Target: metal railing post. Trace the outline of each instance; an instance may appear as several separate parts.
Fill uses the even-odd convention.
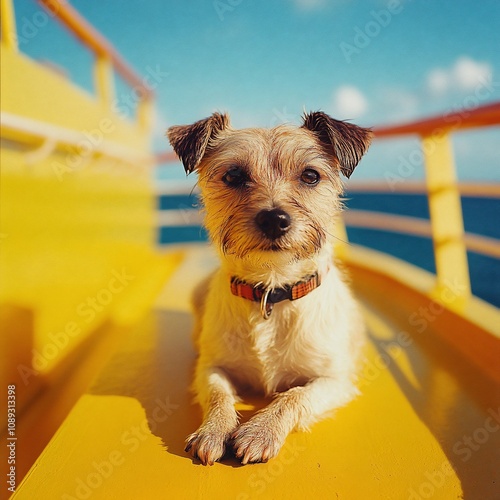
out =
[[[15,19],[13,4],[12,0],[1,0],[1,41],[3,45],[7,48],[11,50],[17,51],[18,47],[17,40],[16,24]]]
[[[121,76],[124,80],[136,93],[140,93],[140,99],[138,104],[137,123],[140,133],[147,135],[151,130],[153,119],[152,111],[154,99],[154,91],[145,84],[145,80],[138,75],[128,64],[117,50],[69,3],[65,0],[38,0],[41,5],[53,14],[53,17],[69,30],[86,47],[92,51],[96,58],[94,65],[94,82],[97,96],[107,110],[112,110],[115,97],[114,72]],[[4,6],[2,1],[2,31],[4,28]],[[10,5],[12,0],[6,0]]]
[[[96,56],[94,68],[94,75],[96,92],[101,102],[106,109],[111,109],[114,97],[114,84],[113,65],[111,59],[105,55],[97,54]]]
[[[465,242],[460,194],[458,189],[452,150],[449,133],[428,135],[422,136],[422,144],[425,162],[426,180],[434,249],[437,280],[436,288],[433,294],[438,301],[459,307],[465,303],[471,294],[470,280]]]

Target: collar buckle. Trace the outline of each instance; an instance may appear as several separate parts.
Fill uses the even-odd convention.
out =
[[[268,288],[262,295],[260,302],[260,310],[262,317],[266,320],[270,318],[273,308],[273,304],[272,302],[268,302],[268,299],[271,289]]]

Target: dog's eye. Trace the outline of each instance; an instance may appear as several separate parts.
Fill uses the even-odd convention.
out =
[[[221,180],[227,185],[231,187],[242,187],[247,183],[248,179],[246,172],[239,167],[235,166],[230,168],[224,175]]]
[[[310,185],[315,185],[319,182],[320,178],[320,176],[318,172],[312,169],[308,168],[302,172],[302,173],[300,178],[303,183]]]

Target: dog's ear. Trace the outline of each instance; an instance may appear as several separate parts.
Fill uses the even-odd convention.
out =
[[[373,135],[371,129],[365,128],[343,121],[335,120],[323,112],[317,111],[303,115],[303,127],[313,132],[319,140],[338,161],[342,172],[348,178],[349,178],[369,146]]]
[[[199,165],[205,153],[210,146],[210,142],[214,140],[220,132],[229,127],[230,123],[229,116],[226,114],[214,113],[208,118],[198,121],[191,125],[172,126],[167,131],[167,136],[171,145],[183,164],[187,174],[193,172]]]

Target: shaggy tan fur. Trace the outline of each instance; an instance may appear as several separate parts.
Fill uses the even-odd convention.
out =
[[[288,434],[295,429],[305,429],[357,395],[355,383],[356,366],[363,335],[363,324],[355,302],[334,263],[332,226],[341,209],[342,184],[340,174],[350,175],[369,145],[371,132],[355,125],[338,121],[320,112],[305,115],[303,127],[281,126],[271,129],[232,129],[227,115],[215,114],[192,125],[171,127],[168,131],[169,140],[188,172],[197,171],[208,232],[220,255],[221,267],[197,288],[194,299],[196,317],[195,338],[199,351],[194,383],[195,392],[204,412],[203,422],[198,430],[187,438],[187,449],[204,464],[212,464],[223,456],[227,446],[232,446],[243,463],[265,461],[277,454]],[[259,303],[232,295],[229,281],[234,275],[252,285],[274,290],[295,283],[316,272],[322,276],[322,284],[303,298],[276,303],[268,320],[262,317]],[[275,396],[273,402],[240,426],[234,404],[246,390]],[[258,221],[258,214],[278,209],[287,216],[286,227],[273,236]]]

